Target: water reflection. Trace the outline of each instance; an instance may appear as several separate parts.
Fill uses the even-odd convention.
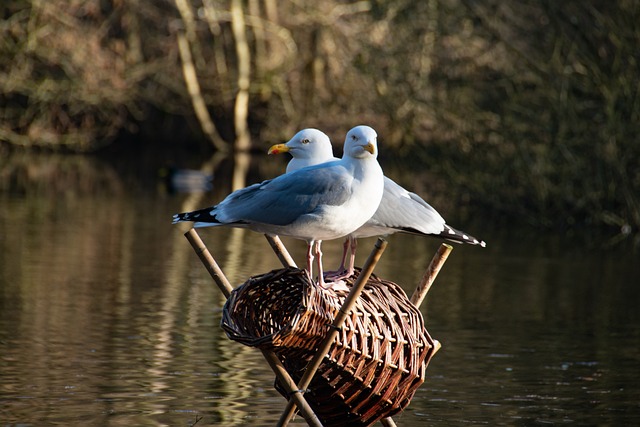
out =
[[[74,159],[66,168],[66,181],[47,192],[44,184],[21,191],[0,193],[0,418],[5,424],[186,425],[209,425],[274,425],[284,401],[272,388],[273,376],[258,353],[228,340],[218,325],[224,300],[181,233],[185,230],[170,225],[171,215],[189,205],[218,200],[230,189],[216,187],[213,194],[171,196],[133,185],[95,160]],[[534,235],[516,230],[501,233],[482,224],[469,228],[490,242],[487,249],[456,246],[423,307],[431,335],[444,345],[429,366],[428,378],[405,413],[395,418],[399,426],[429,425],[503,425],[549,423],[632,425],[640,421],[640,316],[637,311],[640,289],[634,285],[640,277],[636,255],[619,247],[607,251],[588,249],[556,237]],[[246,230],[209,229],[200,234],[234,285],[251,276],[280,266],[264,237]],[[376,272],[412,291],[440,242],[394,234]],[[326,263],[338,265],[342,248],[341,241],[324,245]],[[284,240],[298,262],[304,257],[305,243]],[[357,263],[361,265],[375,239],[361,241]],[[27,170],[26,161],[14,170]],[[96,170],[102,178],[89,176]]]

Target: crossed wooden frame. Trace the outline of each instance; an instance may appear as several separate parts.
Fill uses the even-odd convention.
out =
[[[289,393],[290,398],[277,424],[278,427],[286,427],[294,414],[297,407],[308,425],[314,427],[322,427],[322,424],[306,400],[303,395],[337,335],[342,325],[371,275],[387,245],[384,239],[378,238],[357,279],[343,303],[319,348],[308,364],[300,381],[296,384],[274,352],[269,350],[261,350],[265,359],[275,374],[279,382]],[[216,284],[227,299],[234,289],[194,228],[192,228],[184,234]],[[430,263],[410,299],[416,307],[420,306],[453,248],[449,244],[442,243]],[[269,243],[284,267],[296,267],[295,263],[282,242],[277,236],[265,235]],[[382,425],[386,427],[395,427],[395,423],[390,416],[381,420]],[[438,351],[441,344],[436,340],[434,353]]]

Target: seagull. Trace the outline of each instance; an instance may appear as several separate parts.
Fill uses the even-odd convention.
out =
[[[419,196],[405,189],[389,178],[384,176],[384,192],[378,208],[374,215],[363,225],[353,232],[349,234],[345,240],[341,265],[337,271],[327,274],[334,280],[340,280],[351,276],[354,271],[355,256],[358,237],[362,238],[385,235],[401,232],[426,236],[434,236],[458,243],[463,243],[485,247],[486,243],[466,233],[447,225],[443,217],[430,205]],[[317,129],[310,128],[302,130],[286,143],[274,145],[268,149],[269,154],[291,153],[292,157],[286,168],[286,174],[293,173],[298,170],[336,160],[329,137]],[[349,263],[345,266],[348,252],[350,252]]]
[[[315,256],[317,264],[319,285],[328,290],[333,284],[325,282],[322,266],[321,241],[345,237],[360,227],[375,213],[382,198],[385,177],[377,160],[377,134],[370,126],[355,126],[348,132],[345,139],[343,157],[287,173],[270,180],[264,181],[233,192],[215,206],[190,212],[173,215],[173,223],[192,221],[194,227],[219,226],[239,227],[266,234],[287,236],[307,241],[308,246],[307,257],[307,270],[312,278],[312,264]]]

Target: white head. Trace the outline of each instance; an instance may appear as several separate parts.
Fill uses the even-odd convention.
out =
[[[286,143],[273,145],[269,149],[268,154],[278,154],[288,152],[294,157],[289,163],[287,167],[287,173],[304,167],[319,164],[334,160],[332,146],[329,137],[318,129],[308,128],[300,131]]]
[[[376,159],[378,154],[377,143],[377,133],[370,126],[361,125],[353,128],[346,135],[344,146],[344,155],[356,158],[366,158],[367,156],[371,156]]]

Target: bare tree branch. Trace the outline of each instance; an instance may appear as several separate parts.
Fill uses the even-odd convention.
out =
[[[234,113],[234,125],[236,136],[235,149],[239,151],[248,151],[250,148],[250,137],[247,124],[249,101],[250,76],[251,66],[250,62],[251,58],[248,44],[246,36],[246,27],[241,0],[231,0],[232,29],[236,44],[236,51],[238,63],[238,91],[235,104]]]
[[[220,151],[226,151],[228,148],[220,136],[210,116],[203,98],[201,92],[194,64],[191,55],[189,44],[185,34],[181,31],[177,31],[177,37],[184,78],[192,101],[193,107],[202,129],[216,149]]]

